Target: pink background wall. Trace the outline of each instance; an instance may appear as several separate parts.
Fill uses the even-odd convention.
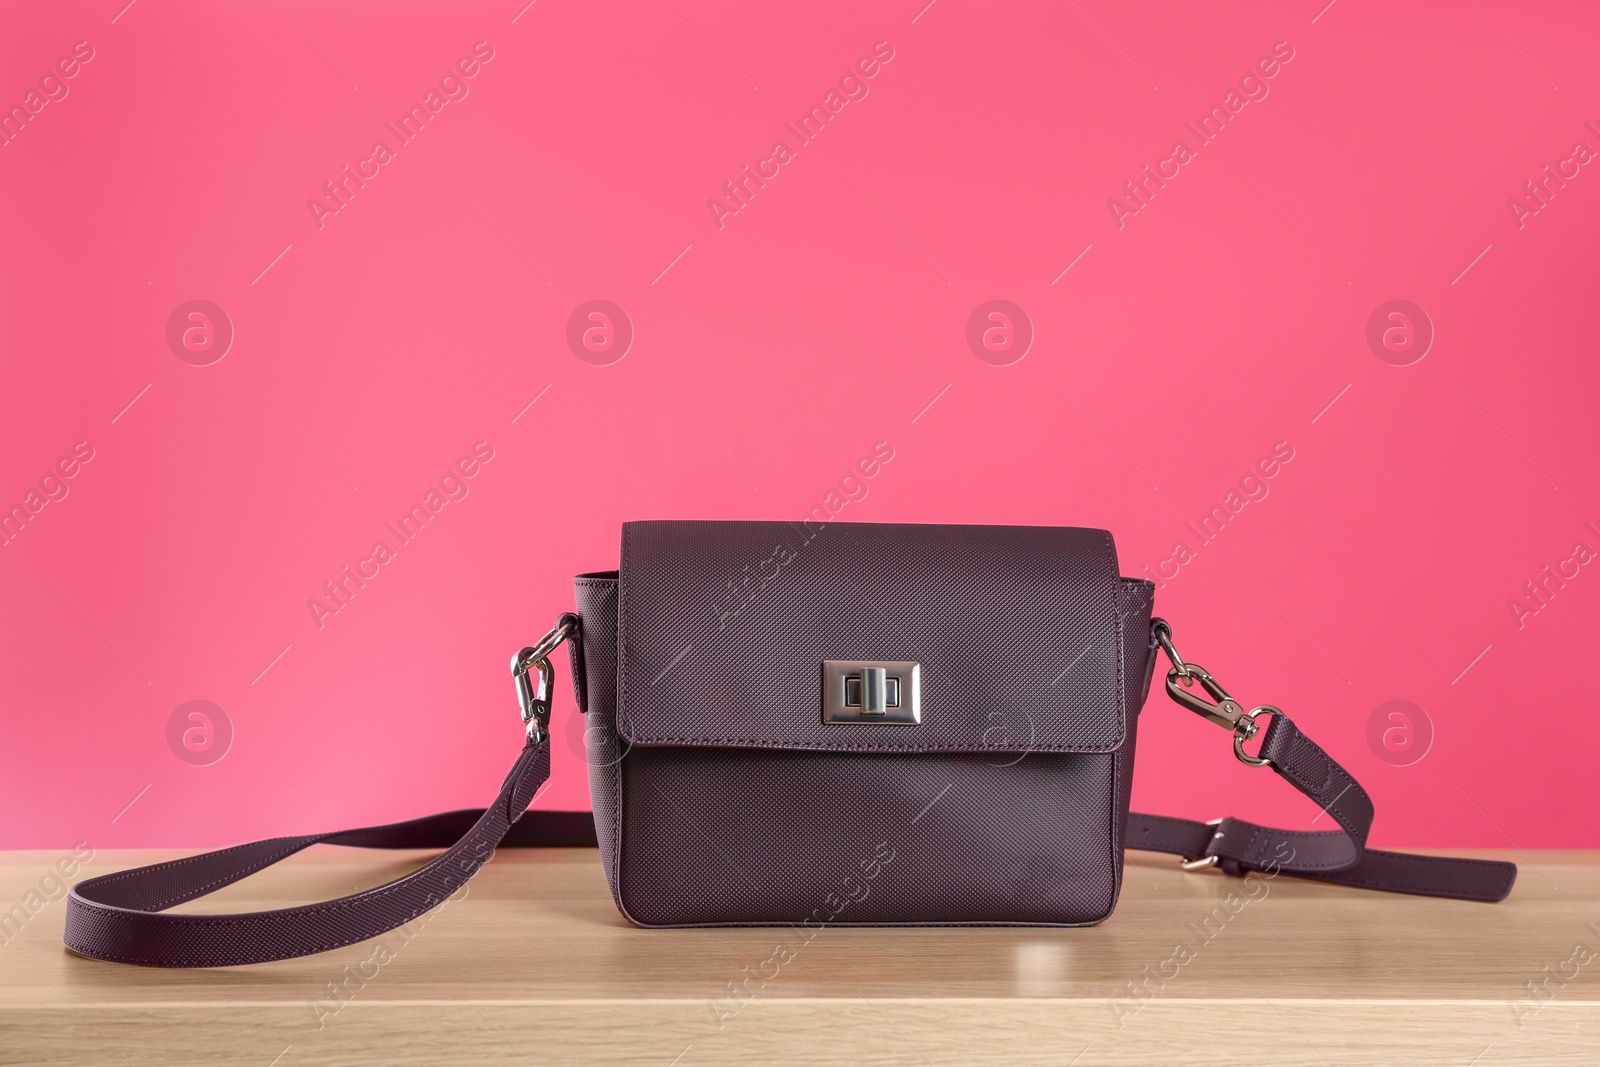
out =
[[[1590,782],[1600,728],[1588,679],[1600,594],[1594,298],[1600,150],[1599,16],[1585,5],[1190,4],[716,3],[195,4],[104,2],[11,6],[0,42],[0,103],[23,107],[0,151],[0,290],[6,359],[0,401],[0,505],[24,507],[0,550],[4,740],[0,753],[0,846],[201,845],[408,816],[487,800],[521,739],[505,662],[571,604],[570,575],[615,565],[620,520],[649,517],[801,518],[879,441],[894,455],[839,520],[1086,524],[1116,531],[1125,572],[1171,575],[1157,599],[1184,648],[1248,703],[1279,703],[1352,767],[1376,797],[1376,843],[1493,847],[1600,846]],[[1270,776],[1237,768],[1222,733],[1155,696],[1146,712],[1136,804],[1187,816],[1272,815],[1303,826],[1317,813]],[[555,782],[541,806],[587,805],[564,664]],[[633,337],[598,353],[568,346],[568,319],[597,298],[624,309]],[[481,458],[413,544],[385,530],[477,446]],[[307,602],[382,539],[395,553],[337,613],[316,619]],[[988,300],[1008,300],[1030,347],[969,348],[968,319]],[[810,144],[786,129],[875,49],[881,57]],[[465,57],[472,76],[445,80],[425,129],[407,144],[388,129]],[[1203,544],[1187,526],[1242,485],[1223,533]],[[741,207],[721,190],[747,163],[770,177]],[[322,192],[346,165],[369,176],[342,205]],[[1168,176],[1146,201],[1124,193],[1146,165]],[[1209,144],[1189,129],[1215,104],[1229,119]],[[1273,450],[1293,456],[1267,480],[1246,477]]]

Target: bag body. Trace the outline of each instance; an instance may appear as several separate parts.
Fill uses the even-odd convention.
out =
[[[1039,527],[656,521],[624,524],[620,568],[576,578],[577,609],[510,663],[527,739],[491,804],[384,825],[269,839],[80,881],[69,890],[62,942],[80,956],[150,967],[219,967],[299,957],[356,943],[406,924],[446,900],[500,847],[595,845],[620,912],[638,926],[1091,925],[1115,908],[1128,847],[1176,855],[1186,870],[1286,874],[1357,888],[1489,902],[1504,900],[1517,879],[1512,863],[1368,849],[1374,806],[1362,786],[1276,706],[1242,707],[1202,665],[1179,657],[1168,623],[1152,617],[1153,583],[1120,577],[1112,535],[1100,530]],[[1137,728],[1159,649],[1170,662],[1164,688],[1176,703],[1227,730],[1240,763],[1273,772],[1321,808],[1330,829],[1286,830],[1231,817],[1205,822],[1128,811]],[[316,844],[444,851],[393,881],[331,900],[258,912],[196,915],[172,910]],[[553,652],[567,641],[584,732],[593,813],[527,810],[551,772]]]
[[[1151,582],[1118,577],[1113,538],[1103,531],[1062,528],[832,524],[813,528],[778,522],[640,522],[623,526],[621,571],[581,575],[574,582],[581,631],[580,688],[596,834],[611,893],[626,918],[647,927],[827,923],[831,925],[1093,924],[1111,914],[1120,888],[1138,715],[1155,665]],[[914,663],[920,667],[920,719],[913,723],[824,722],[828,661]]]

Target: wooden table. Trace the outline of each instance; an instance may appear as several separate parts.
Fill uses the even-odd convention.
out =
[[[74,957],[59,944],[64,904],[58,899],[0,929],[0,1064],[257,1064],[636,1064],[660,1067],[717,1064],[1078,1064],[1436,1064],[1447,1067],[1600,1063],[1600,853],[1544,852],[1507,856],[1524,864],[1517,889],[1505,904],[1487,905],[1346,890],[1278,877],[1241,896],[1243,883],[1214,872],[1183,874],[1170,859],[1133,852],[1119,910],[1097,929],[823,929],[811,939],[794,929],[639,931],[616,914],[592,850],[505,850],[454,899],[410,930],[314,957],[246,968],[180,972],[104,964]],[[374,884],[410,868],[416,855],[329,849],[304,854],[189,907],[200,912],[276,907]],[[29,900],[58,854],[0,853],[0,908]],[[83,875],[169,858],[172,853],[98,853]]]

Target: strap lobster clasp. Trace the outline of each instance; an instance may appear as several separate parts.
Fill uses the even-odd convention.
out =
[[[533,744],[547,740],[553,693],[554,672],[548,656],[577,630],[575,618],[566,616],[534,646],[523,648],[513,656],[510,666],[513,677],[522,720],[526,727],[529,741]],[[536,688],[532,678],[534,670],[538,675],[539,680]]]
[[[1169,670],[1166,681],[1167,692],[1174,701],[1214,723],[1233,732],[1243,723],[1249,726],[1247,737],[1254,732],[1254,727],[1242,706],[1201,666],[1192,662],[1185,664],[1185,671],[1180,671],[1175,667]],[[1191,688],[1195,681],[1213,699],[1207,700]]]
[[[1264,705],[1248,713],[1202,665],[1182,660],[1172,642],[1170,625],[1158,618],[1152,622],[1152,634],[1172,664],[1166,676],[1166,691],[1175,702],[1235,734],[1235,753],[1241,761],[1257,766],[1266,765],[1269,761],[1247,756],[1243,751],[1242,742],[1254,737],[1258,730],[1257,718],[1262,714],[1281,714],[1274,708]],[[1195,689],[1196,681],[1206,697]]]

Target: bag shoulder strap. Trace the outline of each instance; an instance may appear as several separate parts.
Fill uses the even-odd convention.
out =
[[[1247,713],[1202,666],[1182,660],[1172,642],[1170,625],[1162,618],[1151,619],[1151,657],[1158,647],[1170,660],[1165,689],[1177,703],[1234,732],[1234,752],[1240,761],[1253,767],[1269,767],[1319,806],[1339,828],[1332,831],[1301,831],[1273,828],[1230,817],[1208,823],[1130,812],[1124,846],[1184,856],[1184,868],[1193,870],[1214,866],[1235,877],[1252,872],[1283,873],[1360,888],[1490,902],[1504,900],[1514,885],[1518,868],[1509,862],[1440,857],[1367,849],[1366,842],[1375,807],[1361,784],[1276,707],[1263,704]],[[1257,719],[1270,715],[1257,756],[1248,756],[1243,744],[1257,734]],[[1204,690],[1210,701],[1192,690]]]
[[[590,813],[528,811],[528,806],[550,775],[549,720],[552,674],[547,656],[564,638],[574,637],[573,656],[578,659],[577,618],[567,614],[550,634],[512,661],[529,736],[494,802],[488,808],[453,811],[399,823],[312,835],[274,838],[80,881],[70,890],[63,938],[67,948],[83,956],[138,965],[191,968],[239,965],[303,956],[360,942],[402,926],[444,902],[488,860],[497,846],[593,846],[596,837]],[[1246,757],[1238,731],[1236,749],[1243,761],[1270,768],[1319,805],[1340,828],[1329,832],[1273,829],[1230,817],[1211,824],[1140,813],[1129,814],[1125,846],[1184,856],[1186,869],[1216,866],[1231,875],[1284,873],[1356,887],[1480,901],[1502,901],[1513,887],[1517,867],[1505,862],[1423,856],[1365,849],[1374,809],[1361,785],[1276,708],[1258,708],[1238,722],[1271,713],[1258,756]],[[212,915],[170,914],[167,909],[215,891],[317,843],[386,849],[446,848],[433,861],[386,884],[328,901],[269,911]],[[1198,665],[1183,663],[1170,648],[1170,628],[1157,619],[1151,627],[1178,667],[1200,672],[1185,677],[1210,679]],[[1239,711],[1219,685],[1205,688]],[[530,676],[537,669],[541,684],[535,691]]]

